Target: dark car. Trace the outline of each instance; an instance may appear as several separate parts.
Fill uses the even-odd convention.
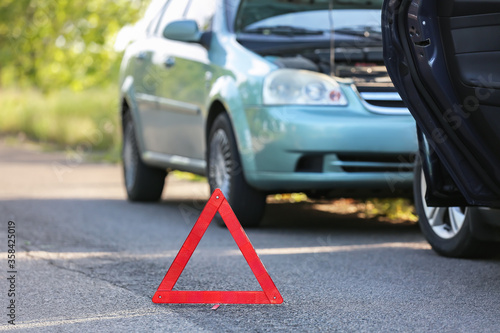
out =
[[[500,239],[500,22],[500,1],[474,0],[385,0],[382,17],[384,48],[384,58],[390,75],[401,96],[417,122],[420,152],[420,162],[415,179],[415,198],[422,231],[434,249],[442,255],[456,257],[491,255],[497,252]]]

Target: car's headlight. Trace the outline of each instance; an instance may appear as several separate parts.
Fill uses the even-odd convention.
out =
[[[334,79],[327,75],[304,70],[286,69],[279,69],[270,73],[265,79],[263,89],[263,103],[266,105],[319,105],[347,105],[347,101],[338,84]]]

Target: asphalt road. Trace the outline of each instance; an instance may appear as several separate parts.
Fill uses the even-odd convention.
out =
[[[212,305],[160,305],[151,303],[151,298],[194,223],[209,195],[206,184],[169,179],[161,202],[156,204],[135,204],[126,201],[119,166],[83,163],[76,154],[42,153],[37,150],[0,145],[0,244],[3,254],[0,263],[0,330],[20,329],[24,331],[105,332],[137,331],[214,332],[238,331],[261,332],[289,331],[308,332],[498,332],[500,328],[500,259],[482,260],[452,260],[439,257],[429,247],[416,227],[408,224],[393,224],[332,213],[329,205],[270,203],[262,228],[246,231],[284,299],[282,305],[223,305],[212,311]],[[259,286],[226,229],[211,225],[176,285],[177,290],[258,290]],[[7,297],[10,286],[7,259],[8,220],[15,221],[15,297]],[[8,324],[9,301],[15,299],[15,326]]]

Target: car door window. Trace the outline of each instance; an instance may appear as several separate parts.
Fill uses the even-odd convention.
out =
[[[151,3],[147,10],[145,15],[145,19],[149,22],[147,26],[146,32],[148,36],[154,34],[167,4],[168,0],[156,0]]]
[[[216,6],[216,0],[191,0],[187,11],[184,19],[190,19],[195,20],[198,24],[199,29],[202,33],[211,29],[212,21],[215,12]]]
[[[156,34],[160,36],[163,34],[164,29],[169,23],[173,21],[182,19],[185,12],[188,1],[184,0],[170,0],[167,5],[167,7],[161,19],[160,23],[157,28]]]

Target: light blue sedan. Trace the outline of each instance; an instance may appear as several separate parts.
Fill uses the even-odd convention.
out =
[[[328,0],[282,2],[278,0],[166,0],[153,2],[145,18],[146,25],[141,37],[127,47],[122,63],[120,83],[124,142],[123,155],[125,182],[129,199],[135,201],[159,201],[168,170],[183,170],[207,176],[211,189],[221,188],[243,226],[256,226],[263,217],[267,194],[302,191],[312,197],[329,196],[338,197],[397,196],[410,194],[412,185],[414,158],[417,148],[415,124],[389,79],[383,61],[380,22],[381,1],[334,1],[332,10]]]

